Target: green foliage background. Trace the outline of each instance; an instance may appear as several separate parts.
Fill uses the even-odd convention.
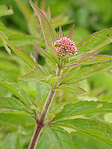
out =
[[[50,6],[52,17],[54,20],[54,25],[57,31],[60,24],[62,24],[64,33],[67,35],[72,25],[75,24],[75,27],[73,37],[74,42],[75,41],[76,45],[92,33],[101,30],[105,28],[110,28],[112,23],[112,1],[110,0],[65,0],[46,0],[44,1],[38,0],[38,6],[45,9],[47,12],[47,7]],[[57,109],[53,109],[57,112],[61,111],[59,107],[68,101],[70,103],[81,100],[82,101],[112,101],[112,71],[108,72],[102,73],[81,82],[80,86],[86,90],[86,94],[82,95],[76,95],[70,94],[66,92],[60,91],[57,92],[55,99],[52,106],[57,104]],[[35,126],[35,122],[31,118],[27,118],[23,116],[19,116],[17,119],[14,115],[0,113],[0,148],[7,149],[11,148],[12,149],[16,148],[20,149],[22,144],[24,144],[24,149],[27,149],[30,140]],[[29,95],[33,102],[39,102],[39,98],[41,98],[44,96],[43,100],[41,104],[43,103],[47,94],[48,89],[47,85],[45,86],[39,85],[38,81],[36,84],[29,82],[31,83],[26,82],[26,83],[18,81],[17,78],[21,75],[29,72],[29,68],[12,52],[13,56],[10,56],[2,46],[0,46],[0,70],[6,73],[18,84],[18,88],[25,89],[28,95],[25,95],[29,101]],[[0,5],[5,4],[7,7],[11,6],[14,12],[14,14],[1,17],[0,20],[8,29],[11,35],[19,33],[27,35],[32,35],[28,27],[28,22],[24,17],[23,13],[20,10],[15,0],[0,0]],[[79,149],[110,149],[110,147],[103,143],[85,134],[77,132],[73,132],[70,130],[66,130],[72,133],[73,139],[74,148]],[[30,55],[34,55],[34,48],[33,43],[30,43],[29,39],[22,42],[22,39],[14,41],[14,35],[11,39],[15,42],[16,46],[21,48],[26,51]],[[97,118],[106,121],[104,122],[112,123],[112,113],[103,114],[97,115]],[[102,52],[104,54],[112,55],[112,48],[111,50],[112,44],[106,46]],[[10,96],[11,93],[1,87],[0,88],[0,96],[6,96],[6,95]],[[38,63],[42,65],[46,65],[43,57],[40,54],[38,57]],[[54,117],[54,113],[52,113],[52,108],[48,115],[49,119],[50,118]],[[28,0],[23,0],[23,1],[30,9],[31,7],[29,3]],[[60,15],[61,13],[60,19],[56,20],[56,16]],[[44,43],[42,39],[40,45],[44,47]],[[85,118],[82,114],[81,116],[75,116],[78,118]],[[92,114],[88,114],[87,117],[92,117]],[[40,41],[39,37],[37,37],[36,41]],[[38,107],[39,113],[42,107]],[[46,142],[47,134],[44,139]],[[41,149],[41,140],[39,146]],[[34,11],[31,9],[32,13]]]

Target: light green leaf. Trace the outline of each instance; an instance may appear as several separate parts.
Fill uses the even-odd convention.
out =
[[[36,43],[38,40],[38,38],[36,37],[31,36],[31,35],[17,34],[12,34],[14,35],[9,35],[8,40],[14,44],[15,45],[19,46],[28,45],[32,45],[34,40]]]
[[[105,123],[97,120],[98,121],[93,120],[85,119],[76,118],[78,119],[66,120],[60,121],[52,124],[55,126],[56,125],[63,127],[71,128],[78,131],[89,135],[103,142],[112,147],[112,129],[111,125]]]
[[[48,84],[51,86],[57,85],[55,84],[59,81],[59,77],[57,76],[55,76],[51,74],[42,78],[40,78],[40,81]]]
[[[6,39],[7,37],[8,39],[8,31],[6,27],[0,22],[0,31]]]
[[[112,28],[108,28],[110,29],[104,29],[91,35],[77,45],[77,47],[81,45],[80,49],[79,49],[78,53],[83,53],[97,50],[102,47],[112,42]]]
[[[10,8],[9,10],[8,7],[4,5],[0,5],[0,17],[7,15],[9,15],[13,14],[13,10]]]
[[[16,149],[14,148],[18,149],[22,148],[20,141],[20,135],[17,131],[16,133],[12,133],[11,135],[11,133],[7,135],[7,136],[4,142],[4,149]]]
[[[24,81],[29,82],[38,80],[46,75],[44,73],[39,67],[35,66],[34,69],[33,69],[28,73],[19,77],[18,79],[22,81]]]
[[[22,95],[26,101],[29,105],[32,105],[32,103],[31,99],[29,95],[25,90],[21,89],[19,92],[21,96]]]
[[[33,124],[35,123],[34,119],[30,116],[28,115],[27,117],[26,113],[24,114],[20,113],[16,114],[18,113],[14,114],[16,113],[0,113],[0,121],[1,123],[4,122],[6,126],[6,123],[8,125],[12,124],[13,125],[22,125],[20,124],[24,125]]]
[[[42,102],[43,98],[47,95],[49,91],[49,87],[48,84],[46,84],[42,82],[36,81],[36,98],[37,104],[40,102]],[[42,106],[42,103],[41,104]],[[39,105],[38,104],[38,106],[39,106]]]
[[[94,75],[99,73],[108,71],[112,69],[112,62],[104,62],[106,63],[101,63],[88,66],[80,68],[79,66],[78,68],[76,67],[70,68],[68,72],[64,75],[62,79],[61,84],[66,83],[73,83],[71,84],[79,82],[92,76],[94,76]]]
[[[0,72],[0,81],[4,82],[3,81],[5,82],[14,83],[14,82],[5,72],[1,71]]]
[[[85,92],[83,89],[77,86],[73,86],[61,85],[62,86],[57,86],[56,89],[58,89],[69,92],[70,93],[80,95],[80,94],[84,94]]]
[[[84,65],[87,64],[85,65],[89,64],[93,64],[107,61],[111,61],[112,60],[112,56],[108,55],[97,55],[93,53],[88,53],[90,54],[86,53],[84,55],[79,57],[78,60],[74,59],[73,56],[70,60],[70,62],[71,63],[67,64],[70,68],[70,66],[80,65]]]
[[[74,23],[74,20],[69,20],[69,17],[64,13],[62,14],[61,14],[57,16],[52,19],[53,25],[55,28],[59,27],[61,24],[61,26],[69,24]]]
[[[10,83],[2,82],[0,82],[0,86],[6,89],[12,93],[20,99],[26,103],[26,101],[23,96],[19,94],[18,89],[17,91],[16,87],[13,87],[15,86]]]
[[[6,44],[18,55],[29,67],[34,68],[35,65],[37,65],[35,61],[33,61],[33,60],[28,54],[21,50],[16,47],[9,41],[1,34],[0,35],[4,43]]]
[[[6,27],[0,22],[0,32],[7,40],[8,36],[8,31]],[[2,40],[0,36],[0,46],[4,46],[9,54],[11,54],[11,51],[3,40],[3,38]]]
[[[17,111],[24,111],[28,112],[28,111],[24,104],[19,100],[15,98],[4,97],[0,97],[0,111],[2,112],[7,109],[7,110],[14,111],[12,110]]]
[[[46,131],[41,138],[40,141],[37,145],[37,149],[39,148],[40,149],[49,149],[47,148],[52,149],[73,149],[73,148],[72,144],[71,139],[67,131],[64,130],[64,129],[57,126],[47,125],[46,127]]]
[[[55,38],[53,30],[51,26],[46,17],[40,9],[30,0],[30,3],[32,7],[37,14],[42,28],[43,33],[45,40],[47,40],[51,45],[53,41],[54,43],[55,39]]]
[[[64,109],[59,113],[58,113],[54,119],[54,121],[57,120],[71,118],[76,115],[82,115],[92,113],[111,113],[112,111],[112,103],[97,101],[96,102],[92,101],[81,101],[79,102],[65,105]]]

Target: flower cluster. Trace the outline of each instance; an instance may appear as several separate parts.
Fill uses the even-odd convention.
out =
[[[65,37],[63,37],[58,40],[54,42],[54,46],[58,47],[56,49],[57,54],[60,56],[66,56],[64,55],[72,54],[76,55],[78,50],[77,51],[77,47],[76,47],[74,42],[69,38]]]

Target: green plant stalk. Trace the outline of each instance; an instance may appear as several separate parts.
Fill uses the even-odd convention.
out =
[[[39,119],[37,121],[36,127],[31,141],[29,147],[29,149],[35,149],[36,146],[40,135],[42,130],[44,126],[44,121],[48,112],[49,109],[54,97],[55,93],[56,93],[55,88],[57,84],[55,86],[51,88],[48,96],[44,106],[41,114]],[[57,67],[57,71],[56,74],[57,76],[60,75],[61,71],[60,67]]]

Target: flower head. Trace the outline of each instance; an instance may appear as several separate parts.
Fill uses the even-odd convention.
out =
[[[77,46],[76,48],[74,41],[73,43],[72,38],[74,27],[74,25],[73,25],[67,37],[64,37],[64,33],[63,35],[61,25],[59,31],[60,39],[54,42],[54,47],[58,47],[56,49],[56,53],[60,56],[65,56],[69,54],[71,54],[76,55],[78,50],[77,51]]]
[[[54,42],[54,46],[58,47],[56,49],[57,54],[60,56],[64,56],[69,54],[73,54],[76,55],[77,53],[77,47],[76,47],[74,42],[69,38],[65,37],[63,37],[58,40]]]

